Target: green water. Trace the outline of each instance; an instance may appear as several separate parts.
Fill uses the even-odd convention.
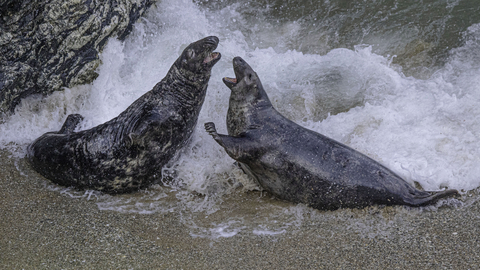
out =
[[[354,49],[355,45],[364,44],[373,45],[373,52],[385,56],[396,56],[392,62],[401,66],[405,75],[426,78],[445,63],[451,49],[461,46],[465,40],[463,34],[469,26],[480,22],[480,4],[474,0],[455,1],[435,0],[426,1],[408,0],[404,1],[392,0],[368,1],[327,0],[319,1],[273,1],[269,0],[251,1],[212,1],[204,0],[196,2],[202,7],[212,13],[227,9],[243,14],[244,21],[231,22],[232,30],[238,27],[251,42],[260,48],[272,47],[279,51],[295,50],[311,54],[324,54],[335,48],[343,48]]]

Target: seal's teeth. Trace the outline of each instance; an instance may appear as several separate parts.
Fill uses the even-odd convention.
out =
[[[236,84],[237,83],[237,79],[235,78],[224,77],[224,80],[229,82],[232,83]]]
[[[210,54],[204,59],[204,61],[202,62],[207,63],[208,63],[218,58],[220,54],[218,52],[214,52]]]

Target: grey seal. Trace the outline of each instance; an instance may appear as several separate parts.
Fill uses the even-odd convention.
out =
[[[45,133],[27,147],[27,157],[29,162],[36,171],[57,184],[98,190],[108,193],[124,193],[146,187],[161,177],[161,169],[189,140],[197,122],[198,116],[205,98],[212,67],[220,60],[222,54],[214,52],[220,40],[214,36],[210,36],[188,45],[171,67],[165,77],[150,90],[135,101],[122,113],[108,122],[87,130],[73,132],[82,119],[81,115],[75,114],[69,115],[60,131]]]
[[[236,78],[223,78],[224,83],[231,91],[227,116],[228,135],[217,134],[214,123],[205,123],[206,131],[223,147],[229,156],[238,161],[244,171],[255,178],[263,188],[279,198],[297,203],[302,203],[317,209],[330,210],[341,208],[362,208],[373,204],[390,205],[423,206],[435,203],[439,199],[457,194],[457,190],[448,190],[437,192],[429,192],[416,189],[395,173],[367,156],[339,142],[301,126],[284,117],[273,107],[256,73],[243,59],[237,57],[232,60]]]

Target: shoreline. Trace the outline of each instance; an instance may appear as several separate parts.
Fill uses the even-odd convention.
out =
[[[25,159],[11,158],[7,150],[0,150],[0,181],[2,185],[0,200],[0,260],[5,269],[147,269],[223,269],[227,268],[270,269],[386,269],[435,269],[442,268],[465,269],[478,267],[480,256],[477,251],[480,247],[480,206],[478,202],[480,195],[475,191],[462,195],[463,205],[457,206],[450,200],[446,206],[415,209],[401,206],[389,207],[371,207],[363,209],[343,209],[335,211],[320,211],[299,206],[300,223],[285,227],[277,234],[256,234],[249,230],[243,230],[230,237],[193,237],[192,228],[182,220],[182,215],[167,211],[150,214],[126,213],[99,209],[96,201],[83,198],[72,198],[46,187],[46,180],[29,172]],[[221,209],[210,215],[205,224],[224,221],[233,216],[261,220],[269,209],[298,209],[288,203],[259,197],[257,192],[228,195],[221,203]],[[201,224],[208,215],[200,212],[193,218]],[[257,203],[266,204],[264,209],[256,209]]]

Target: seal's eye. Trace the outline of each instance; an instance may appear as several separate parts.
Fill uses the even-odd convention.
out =
[[[195,57],[195,51],[191,49],[187,51],[187,56],[190,60],[191,59]]]

